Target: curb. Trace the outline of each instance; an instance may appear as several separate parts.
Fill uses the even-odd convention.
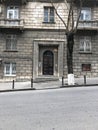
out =
[[[78,85],[79,84],[75,85],[68,85],[60,86],[60,88],[64,88],[77,87],[85,87],[94,86],[98,86],[98,84],[84,84]]]
[[[50,88],[43,88],[39,89],[33,88],[21,89],[14,89],[4,90],[0,90],[0,93],[7,92],[14,92],[21,91],[25,91],[38,90],[43,90],[56,89],[60,89],[60,87],[54,87]]]
[[[87,85],[81,84],[83,85],[66,85],[57,87],[47,88],[35,89],[37,88],[32,88],[18,89],[12,89],[4,90],[0,90],[0,93],[7,92],[14,92],[21,91],[25,91],[38,90],[45,90],[54,89],[67,88],[78,87],[76,88],[81,87],[85,87],[94,86],[98,86],[98,84],[85,84]]]
[[[0,93],[7,92],[12,92],[21,91],[25,91],[36,90],[35,88],[28,88],[26,89],[12,89],[4,90],[0,90]]]

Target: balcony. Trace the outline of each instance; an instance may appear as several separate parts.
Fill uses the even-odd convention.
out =
[[[98,20],[92,20],[88,21],[79,21],[78,28],[78,30],[98,30]]]
[[[13,4],[13,3],[16,4],[25,4],[29,1],[27,0],[0,0],[0,3],[10,4],[8,3]]]
[[[38,0],[39,2],[43,2],[50,3],[52,1],[50,0]],[[52,0],[54,3],[63,2],[65,1],[63,0]]]
[[[0,29],[17,29],[22,30],[24,27],[24,20],[22,19],[0,19]]]
[[[87,5],[85,6],[91,5],[92,6],[97,4],[98,6],[98,0],[85,0],[84,2],[83,0],[83,5]],[[74,0],[74,3],[78,5],[79,5],[80,0]],[[68,4],[69,3],[73,0],[67,0]]]
[[[93,3],[98,2],[98,0],[85,0],[85,2],[95,2]],[[74,3],[76,3],[80,1],[81,0],[74,0]],[[73,0],[68,0],[66,1],[71,2]]]

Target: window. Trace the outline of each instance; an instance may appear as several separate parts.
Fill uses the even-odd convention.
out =
[[[80,50],[79,48],[80,52],[91,52],[91,38],[87,37],[83,37],[85,38],[81,38],[80,41]]]
[[[82,64],[82,71],[91,71],[91,64]]]
[[[91,8],[83,8],[81,11],[80,21],[81,20],[89,20],[87,21],[91,20]]]
[[[9,6],[7,9],[7,18],[10,19],[18,19],[19,17],[19,8],[14,6]]]
[[[17,50],[17,39],[16,35],[7,35],[6,42],[6,50],[9,51],[13,51]]]
[[[5,76],[15,76],[16,74],[16,63],[5,63],[4,66],[4,72]]]
[[[18,23],[17,19],[19,19],[19,7],[11,6],[10,5],[7,9],[7,20],[8,18],[7,24],[12,25],[17,25]]]
[[[44,7],[44,22],[49,23],[53,23],[54,21],[54,8],[52,7]]]

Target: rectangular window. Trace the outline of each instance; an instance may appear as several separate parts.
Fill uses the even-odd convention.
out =
[[[16,63],[5,63],[4,66],[4,75],[7,76],[15,76],[16,74]]]
[[[19,19],[19,7],[14,6],[11,6],[7,7],[7,20],[8,18],[7,24],[12,25],[17,25],[18,23],[17,19]]]
[[[91,52],[91,38],[89,37],[83,37],[85,38],[81,38],[80,41],[80,47],[79,51],[82,52]]]
[[[19,17],[19,7],[11,6],[10,5],[7,9],[7,18],[10,19],[18,19]]]
[[[83,8],[81,11],[80,21],[81,20],[89,20],[87,21],[91,20],[91,8]]]
[[[82,64],[82,71],[91,71],[91,64]]]
[[[16,51],[17,49],[17,39],[16,35],[7,35],[6,40],[6,50],[9,51]]]
[[[53,23],[54,21],[54,8],[52,7],[44,7],[44,22],[49,23]]]

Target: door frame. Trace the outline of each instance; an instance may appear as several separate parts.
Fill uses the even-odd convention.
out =
[[[54,46],[58,46],[58,68],[57,66],[58,72],[56,73],[55,69],[54,71],[54,75],[51,76],[53,77],[57,77],[61,78],[63,74],[63,57],[64,51],[63,53],[65,41],[64,40],[54,39],[49,39],[51,40],[47,39],[43,40],[44,39],[37,39],[39,40],[35,39],[33,42],[33,47],[32,54],[33,58],[32,56],[33,60],[32,65],[32,71],[33,69],[32,73],[32,77],[35,79],[40,77],[44,77],[45,76],[46,78],[46,75],[42,75],[42,72],[39,73],[39,65],[41,69],[42,68],[42,64],[39,60],[40,46],[47,46],[48,49],[50,47],[48,46],[56,47]]]

